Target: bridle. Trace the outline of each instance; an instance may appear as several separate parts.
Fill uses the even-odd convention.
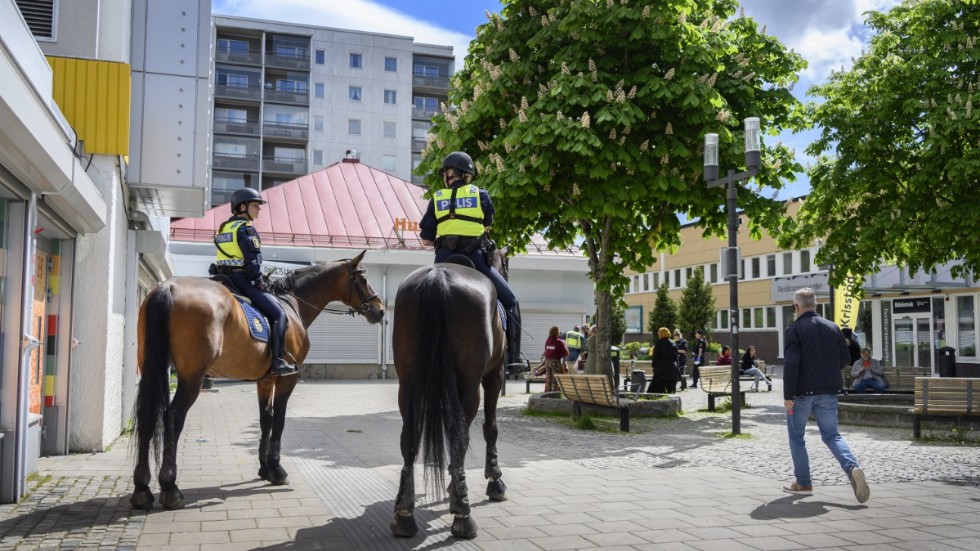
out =
[[[356,290],[358,296],[362,303],[360,308],[356,310],[350,307],[346,310],[331,309],[324,307],[319,309],[320,311],[332,314],[354,316],[355,314],[366,315],[370,308],[369,302],[380,297],[376,294],[367,295],[362,286],[358,284],[357,276],[364,273],[367,269],[359,267],[355,269],[351,264],[351,259],[344,259],[349,280],[348,299],[348,303],[351,303],[354,291]],[[300,302],[312,308],[317,309],[316,306],[301,298],[294,293],[284,287],[277,282],[273,282],[273,285],[285,293],[291,296]]]

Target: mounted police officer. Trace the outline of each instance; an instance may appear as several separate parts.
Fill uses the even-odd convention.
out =
[[[478,271],[486,275],[495,286],[498,299],[506,310],[510,319],[508,326],[508,351],[511,364],[520,362],[520,309],[515,295],[508,283],[498,271],[487,263],[484,250],[492,246],[487,232],[492,224],[495,209],[487,191],[470,183],[476,171],[473,162],[467,152],[455,151],[446,156],[439,170],[446,187],[435,192],[420,223],[420,238],[424,245],[435,246],[435,263],[441,263],[454,254],[462,254],[470,259]]]
[[[262,272],[261,239],[251,223],[259,217],[262,204],[266,203],[256,189],[242,188],[233,193],[231,199],[232,216],[218,228],[214,241],[217,251],[216,263],[218,272],[229,276],[242,293],[250,299],[253,306],[269,319],[271,332],[269,344],[272,354],[271,374],[276,375],[295,375],[299,370],[284,359],[284,348],[287,317],[279,302],[268,291]]]

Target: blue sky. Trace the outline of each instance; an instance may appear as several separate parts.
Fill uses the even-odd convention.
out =
[[[330,27],[362,30],[415,37],[415,41],[436,44],[453,45],[457,60],[457,68],[461,67],[468,43],[475,36],[475,28],[486,21],[485,12],[499,12],[502,6],[498,0],[212,0],[212,8],[215,14],[242,16]],[[852,57],[858,57],[869,36],[862,14],[869,10],[887,11],[900,0],[740,0],[745,11],[789,47],[802,54],[811,63],[793,92],[802,100],[806,100],[806,91],[814,84],[825,82],[831,70],[850,67]],[[795,148],[798,159],[805,165],[811,160],[804,156],[804,149],[817,135],[813,132],[803,134],[779,136],[782,141]],[[780,198],[787,198],[807,194],[809,187],[804,174],[802,180],[789,185],[778,193]]]

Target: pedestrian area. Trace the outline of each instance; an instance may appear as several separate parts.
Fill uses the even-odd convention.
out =
[[[473,515],[481,531],[475,540],[458,541],[449,536],[447,503],[427,495],[417,468],[419,536],[396,541],[388,532],[401,465],[396,381],[301,381],[290,402],[282,454],[290,485],[272,487],[257,479],[257,403],[254,384],[220,382],[190,410],[180,448],[178,482],[185,496],[185,510],[133,512],[128,507],[133,463],[128,437],[121,437],[108,452],[44,458],[31,495],[17,505],[0,506],[0,550],[129,549],[205,550],[246,549],[297,550],[531,550],[600,549],[607,550],[934,549],[980,550],[980,447],[911,442],[911,430],[842,426],[842,432],[864,467],[873,491],[870,502],[859,506],[841,470],[813,428],[808,434],[815,490],[810,498],[781,492],[792,476],[784,426],[780,381],[775,381],[774,392],[748,393],[750,408],[742,410],[742,438],[722,438],[731,428],[731,414],[708,414],[705,395],[699,388],[680,392],[685,413],[680,419],[632,420],[632,433],[584,431],[558,423],[553,418],[524,416],[524,383],[512,381],[499,409],[499,457],[510,500],[491,503],[484,497],[482,415],[474,422],[467,471]]]

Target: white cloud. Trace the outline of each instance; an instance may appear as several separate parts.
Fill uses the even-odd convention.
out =
[[[453,46],[457,71],[461,68],[471,37],[461,33],[443,28],[434,23],[422,20],[368,0],[346,0],[342,2],[331,0],[277,0],[273,2],[266,0],[216,0],[213,5],[214,13],[221,15],[231,15],[316,26],[364,31],[413,37],[416,42],[429,44]]]

